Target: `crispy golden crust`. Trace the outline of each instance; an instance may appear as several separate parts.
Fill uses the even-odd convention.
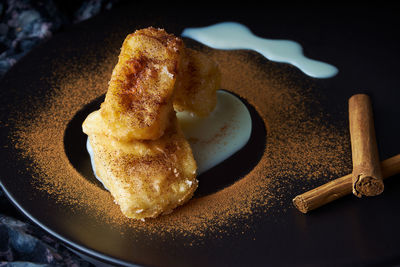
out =
[[[126,141],[137,139],[145,139],[154,140],[161,136],[167,126],[167,119],[173,111],[172,102],[172,97],[179,66],[180,54],[184,47],[182,40],[165,32],[163,29],[148,28],[140,30],[127,36],[122,46],[118,62],[113,71],[105,101],[101,107],[101,113],[112,135],[119,140]]]
[[[171,212],[176,207],[184,203],[191,198],[198,185],[196,178],[196,164],[190,147],[179,127],[173,106],[181,110],[187,110],[202,116],[208,115],[216,105],[216,91],[219,87],[220,75],[217,65],[200,53],[190,49],[185,49],[181,40],[160,29],[148,28],[127,36],[123,44],[117,65],[114,68],[105,100],[100,109],[90,114],[83,123],[83,130],[89,137],[89,141],[93,150],[96,174],[109,190],[119,205],[123,214],[130,218],[141,219]]]
[[[190,147],[178,125],[176,116],[171,116],[169,125],[162,137],[156,140],[138,140],[127,142],[122,142],[105,135],[90,135],[89,140],[93,149],[96,172],[115,199],[124,215],[130,218],[140,219],[150,217],[155,217],[163,213],[168,213],[191,198],[197,187],[196,172],[196,165]],[[91,117],[92,121],[101,119],[97,110]]]
[[[182,54],[181,67],[176,82],[173,105],[175,110],[180,111],[187,111],[192,112],[201,117],[208,116],[211,111],[216,107],[216,91],[220,88],[221,78],[221,74],[217,64],[200,52],[196,51],[192,49],[186,48]]]

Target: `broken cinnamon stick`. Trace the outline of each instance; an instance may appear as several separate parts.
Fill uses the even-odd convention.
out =
[[[317,208],[329,203],[346,195],[351,194],[352,190],[352,173],[342,177],[331,181],[325,184],[297,196],[293,199],[293,203],[297,209],[303,213],[306,213]],[[385,160],[381,162],[381,166],[382,174],[384,179],[394,175],[400,173],[400,154]]]
[[[384,188],[377,144],[375,134],[372,107],[369,96],[365,94],[355,94],[349,100],[349,116],[352,156],[353,163],[352,182],[352,193],[358,197],[367,196],[375,196],[380,194],[383,192]]]

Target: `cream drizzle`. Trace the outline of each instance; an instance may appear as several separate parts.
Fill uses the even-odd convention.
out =
[[[223,22],[209,26],[198,28],[185,28],[181,36],[193,39],[208,46],[213,48],[230,50],[237,49],[246,49],[253,50],[261,54],[268,59],[272,61],[292,64],[298,68],[307,75],[316,78],[329,78],[334,76],[338,73],[338,69],[334,66],[326,63],[308,58],[304,56],[302,47],[299,43],[289,40],[277,40],[262,38],[255,35],[245,26],[236,22]]]

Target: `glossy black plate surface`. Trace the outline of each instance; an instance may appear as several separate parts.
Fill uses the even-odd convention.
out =
[[[221,9],[217,10],[193,9],[183,11],[177,9],[149,10],[141,6],[128,5],[67,30],[33,51],[12,69],[1,82],[0,100],[1,144],[1,185],[14,204],[33,221],[78,251],[107,262],[117,264],[140,264],[153,266],[266,265],[285,265],[289,264],[312,265],[369,265],[400,264],[400,212],[400,185],[399,174],[385,181],[385,192],[379,197],[359,199],[349,196],[304,216],[291,205],[291,198],[320,184],[299,183],[292,187],[284,200],[284,212],[277,209],[268,214],[256,213],[248,230],[240,235],[232,234],[222,238],[215,238],[211,235],[205,236],[202,242],[189,246],[192,236],[170,239],[150,240],[144,235],[131,235],[128,230],[124,234],[104,223],[73,212],[44,193],[37,190],[32,183],[30,173],[26,171],[29,161],[18,157],[18,151],[9,135],[16,123],[8,118],[17,109],[30,109],[20,106],[27,97],[39,98],[53,89],[46,81],[37,77],[51,76],[55,57],[60,63],[71,58],[79,61],[89,49],[101,61],[106,50],[118,50],[125,35],[133,30],[149,26],[158,26],[178,35],[187,27],[199,27],[225,21],[236,21],[245,24],[257,35],[277,39],[290,39],[301,43],[307,56],[336,65],[340,74],[330,79],[313,80],[321,95],[320,102],[326,111],[330,113],[332,122],[347,125],[347,98],[356,93],[368,93],[373,101],[376,128],[381,160],[400,153],[399,133],[400,99],[398,64],[400,59],[398,22],[395,8],[353,8],[271,7],[267,9]],[[103,42],[111,35],[120,42]],[[204,188],[204,193],[212,193],[212,188]],[[66,150],[66,154],[80,153]],[[263,126],[256,130],[264,133]],[[301,80],[302,75],[295,74]],[[211,183],[206,187],[216,186]]]

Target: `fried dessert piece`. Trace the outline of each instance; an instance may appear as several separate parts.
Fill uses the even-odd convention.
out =
[[[95,170],[97,175],[108,189],[119,205],[123,214],[130,218],[141,219],[169,213],[175,208],[191,198],[198,185],[196,178],[196,163],[193,157],[191,149],[180,128],[175,114],[170,116],[168,125],[163,136],[156,140],[135,140],[128,142],[119,141],[114,138],[100,134],[90,134],[90,130],[93,124],[103,123],[100,117],[99,111],[95,111],[86,120],[83,127],[89,134],[89,140],[94,153]]]
[[[149,27],[128,35],[123,44],[117,65],[114,68],[105,100],[100,109],[90,114],[83,123],[83,132],[87,134],[92,148],[96,174],[111,193],[125,215],[130,218],[141,219],[171,212],[176,207],[184,203],[191,198],[198,185],[196,178],[196,164],[190,147],[179,126],[174,108],[190,111],[205,117],[216,105],[216,91],[219,87],[220,77],[217,65],[198,52],[184,47],[182,40],[167,33],[163,30]]]
[[[105,100],[101,107],[101,114],[107,126],[106,134],[112,136],[121,141],[128,141],[138,139],[154,140],[162,136],[168,123],[168,119],[173,111],[172,99],[178,70],[180,63],[180,55],[184,47],[182,40],[162,30],[150,27],[145,29],[139,30],[127,36],[122,46],[118,62],[113,70]]]
[[[180,69],[176,83],[173,104],[175,110],[180,111],[187,111],[192,112],[201,117],[205,117],[216,107],[216,91],[220,88],[221,78],[221,74],[217,64],[205,55],[198,51],[188,48],[186,48],[183,52]]]

